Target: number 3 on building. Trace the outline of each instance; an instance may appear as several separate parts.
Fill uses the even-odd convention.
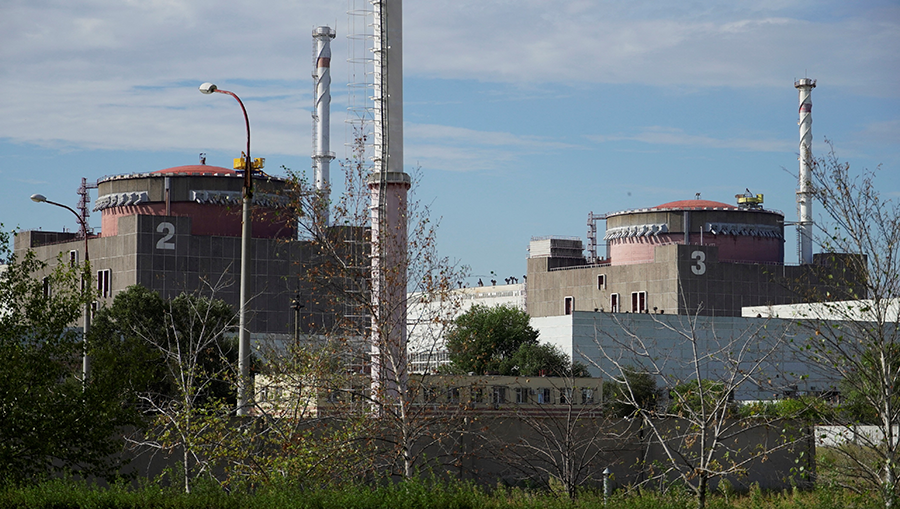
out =
[[[166,222],[161,222],[157,228],[157,232],[166,234],[156,243],[156,249],[167,250],[175,250],[175,243],[171,241],[175,234],[175,227],[172,223]]]
[[[701,251],[692,251],[691,257],[695,262],[691,267],[693,274],[697,275],[701,275],[705,274],[706,270],[706,266],[705,261],[706,257],[705,252]]]

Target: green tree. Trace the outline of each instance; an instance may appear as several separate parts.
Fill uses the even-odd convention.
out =
[[[809,341],[803,346],[822,371],[842,380],[840,389],[847,405],[828,424],[844,427],[841,434],[853,442],[852,446],[836,447],[832,452],[840,458],[831,472],[820,472],[819,477],[861,492],[879,492],[885,507],[895,507],[900,499],[900,442],[896,433],[900,422],[900,391],[896,388],[900,375],[900,316],[897,297],[900,286],[900,242],[896,239],[900,225],[900,202],[884,197],[876,184],[876,171],[856,171],[838,159],[832,148],[826,156],[813,162],[810,183],[826,219],[818,222],[819,236],[824,251],[817,262],[842,267],[844,278],[834,274],[835,281],[850,289],[855,300],[823,302],[809,306],[799,322],[809,328]],[[860,433],[857,427],[861,419],[877,426],[878,433]]]
[[[614,380],[605,383],[603,387],[603,400],[607,405],[611,414],[618,417],[627,417],[641,410],[653,412],[656,408],[660,395],[660,391],[657,386],[656,377],[646,372],[630,366],[623,366],[621,374],[623,379],[620,383]]]
[[[785,328],[768,323],[720,334],[707,328],[707,319],[698,314],[673,316],[645,315],[638,324],[631,320],[619,320],[619,327],[595,328],[598,355],[590,360],[604,376],[619,385],[617,406],[639,422],[647,441],[659,447],[665,458],[659,465],[646,464],[646,482],[666,483],[678,479],[677,484],[692,491],[699,509],[705,509],[711,481],[744,472],[747,466],[775,452],[804,442],[805,431],[787,423],[772,424],[777,419],[763,415],[742,418],[733,411],[733,394],[748,386],[786,374],[779,367],[777,354],[787,343]],[[665,381],[669,387],[670,405],[648,405],[645,391],[635,385],[646,377]],[[784,430],[777,441],[741,447],[738,438],[745,432],[770,428]],[[634,377],[634,366],[640,366],[645,376]],[[644,331],[652,328],[654,332],[645,336]]]
[[[557,346],[549,344],[543,344],[523,343],[510,359],[504,361],[501,365],[500,374],[516,376],[543,376],[570,377],[590,377],[586,366],[580,363],[572,363],[568,355],[561,351]]]
[[[675,387],[669,393],[670,404],[669,413],[681,415],[687,412],[695,412],[702,407],[704,412],[708,414],[719,411],[723,411],[727,414],[734,410],[733,394],[726,389],[725,383],[707,379],[690,380]]]
[[[523,345],[538,345],[538,332],[530,326],[528,313],[507,305],[491,307],[480,305],[474,305],[467,311],[456,318],[447,336],[446,343],[452,367],[457,372],[473,372],[477,374],[501,373],[505,363],[513,358]]]
[[[85,267],[81,270],[59,260],[54,267],[39,259],[30,251],[18,256],[9,249],[9,233],[0,232],[0,258],[7,264],[0,273],[0,354],[4,360],[0,365],[0,480],[22,482],[62,473],[92,475],[110,478],[115,474],[116,464],[113,455],[122,445],[115,432],[119,426],[134,423],[134,413],[123,410],[113,387],[101,380],[84,387],[79,377],[81,371],[82,343],[80,333],[71,327],[79,317],[86,298],[91,296],[81,291],[81,278],[91,272]]]
[[[98,311],[90,342],[97,380],[117,381],[122,400],[132,408],[140,408],[148,419],[145,430],[128,439],[136,446],[182,454],[182,470],[185,492],[190,492],[193,480],[200,475],[214,475],[214,466],[227,464],[231,457],[240,456],[240,426],[233,426],[230,421],[236,402],[233,367],[237,356],[233,341],[227,337],[236,322],[235,312],[224,301],[214,298],[218,287],[209,285],[208,294],[183,294],[167,301],[156,293],[140,286],[132,286],[116,296],[111,305]]]
[[[466,422],[461,409],[445,407],[448,412],[433,412],[434,405],[420,405],[418,401],[430,399],[426,391],[428,374],[409,373],[409,355],[429,358],[458,307],[459,298],[451,291],[467,271],[437,252],[437,223],[415,195],[419,172],[412,172],[409,196],[394,211],[378,206],[379,214],[398,214],[406,219],[405,227],[376,229],[372,222],[373,207],[378,203],[372,199],[369,134],[363,126],[355,134],[351,157],[341,165],[345,175],[343,193],[330,204],[330,214],[325,214],[322,197],[309,180],[301,175],[293,174],[294,212],[307,254],[298,270],[298,285],[308,295],[315,291],[316,299],[307,302],[303,314],[316,320],[301,321],[306,336],[302,345],[274,359],[268,359],[267,368],[300,382],[306,387],[326,391],[342,399],[344,409],[356,408],[367,415],[367,419],[348,413],[335,417],[352,431],[341,438],[332,432],[317,445],[301,438],[305,435],[284,433],[292,442],[284,444],[282,451],[308,451],[291,457],[321,458],[314,469],[299,469],[314,474],[333,472],[358,478],[357,469],[365,466],[366,474],[412,477],[422,469],[443,468],[459,450],[448,444]],[[349,377],[319,376],[324,367],[337,361],[343,373],[367,371],[376,376],[365,391]],[[302,367],[305,355],[298,355],[307,347],[325,347],[312,370]],[[414,323],[407,318],[407,293],[427,309]],[[387,290],[398,298],[372,299],[372,289]],[[409,345],[400,344],[399,327],[405,327]],[[344,467],[350,458],[367,458],[354,463],[354,471]],[[372,264],[377,262],[382,270],[373,277]],[[286,370],[301,365],[292,375]],[[285,370],[271,366],[284,363]],[[434,446],[443,450],[436,455]],[[368,242],[377,236],[378,242]]]
[[[878,407],[872,405],[873,396],[878,393],[881,381],[879,375],[881,369],[880,364],[883,359],[889,370],[894,373],[900,373],[900,345],[895,344],[890,348],[886,348],[884,352],[871,349],[859,355],[859,369],[848,369],[840,384],[840,401],[839,410],[842,421],[871,425],[878,425],[881,420]],[[893,401],[892,406],[900,406],[900,384],[894,384],[891,389]]]
[[[151,393],[161,396],[176,397],[179,390],[180,368],[175,363],[180,362],[179,357],[166,355],[167,350],[189,352],[191,339],[204,336],[212,329],[226,332],[235,319],[235,313],[224,301],[197,295],[182,294],[168,302],[156,292],[139,285],[134,285],[116,295],[111,304],[98,310],[92,323],[90,345],[97,375],[117,374],[123,393],[133,396]],[[220,333],[214,337],[214,342],[197,353],[197,368],[204,373],[224,373],[229,365],[237,361],[237,353],[233,339]],[[199,395],[201,402],[213,398],[237,404],[233,385],[223,379],[210,379]]]

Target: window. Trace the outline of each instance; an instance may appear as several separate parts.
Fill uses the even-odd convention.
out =
[[[615,313],[619,312],[620,311],[619,306],[619,294],[615,293],[614,293],[610,295],[610,312]]]
[[[550,388],[541,388],[537,389],[538,401],[539,404],[552,404],[552,393]]]
[[[586,405],[593,404],[594,400],[593,389],[587,388],[582,388],[581,391],[582,399],[582,403]]]
[[[50,279],[49,277],[42,277],[42,291],[44,298],[48,298],[52,296],[52,289]]]
[[[450,403],[459,403],[460,399],[460,395],[459,388],[454,387],[447,390],[447,401]]]
[[[573,404],[572,397],[572,388],[560,388],[559,391],[559,398],[560,404]]]
[[[492,401],[494,405],[502,404],[506,402],[506,387],[500,386],[494,386],[492,393]]]
[[[69,253],[69,263],[70,267],[74,267],[77,266],[78,262],[78,251],[76,250],[70,250]]]
[[[106,298],[110,296],[110,290],[111,286],[110,282],[111,276],[111,272],[109,268],[104,270],[99,270],[97,273],[97,291],[100,298]]]
[[[479,403],[483,402],[483,388],[472,388],[471,391],[471,398],[470,398],[472,403]]]
[[[602,290],[606,289],[606,275],[604,274],[599,274],[597,277],[597,288],[598,290]]]
[[[564,314],[567,315],[571,315],[574,309],[574,298],[570,296],[564,298]]]
[[[631,296],[632,298],[632,302],[631,311],[634,313],[642,313],[647,311],[646,297],[647,295],[645,291],[640,291],[638,292],[632,292]]]
[[[523,387],[518,387],[515,389],[516,395],[516,404],[524,404],[528,403],[528,389]]]

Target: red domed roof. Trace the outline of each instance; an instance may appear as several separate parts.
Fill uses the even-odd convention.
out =
[[[196,165],[188,165],[169,168],[151,172],[154,174],[191,174],[195,175],[210,174],[232,174],[236,173],[233,169],[203,164]]]
[[[698,200],[680,200],[659,205],[654,209],[699,209],[716,208],[737,209],[738,207],[731,205],[725,203],[707,200]]]

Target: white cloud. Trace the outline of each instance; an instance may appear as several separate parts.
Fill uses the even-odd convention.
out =
[[[336,25],[339,37],[334,41],[333,72],[336,102],[347,79],[346,3],[278,0],[261,3],[204,0],[9,0],[0,7],[0,27],[5,37],[0,49],[1,138],[46,145],[122,149],[171,149],[233,146],[243,135],[234,125],[234,107],[198,94],[194,82],[211,81],[240,90],[250,111],[256,146],[265,151],[302,155],[308,152],[311,28],[323,24]],[[506,83],[524,87],[552,87],[558,84],[636,83],[691,87],[782,87],[806,68],[824,84],[858,93],[897,96],[896,87],[870,85],[900,82],[895,48],[900,40],[900,7],[860,7],[843,16],[834,3],[812,9],[808,2],[704,2],[702,7],[684,2],[569,0],[408,0],[404,6],[405,74]],[[435,155],[438,147],[469,145],[553,150],[564,147],[546,139],[512,138],[510,134],[454,131],[448,127],[420,126],[417,134]],[[729,142],[647,131],[642,139],[710,146]],[[747,140],[736,144],[749,150],[772,142]],[[479,153],[477,157],[502,157],[497,150]],[[335,125],[342,120],[335,107]],[[367,0],[350,0],[369,7]]]
[[[521,136],[506,132],[489,132],[441,125],[408,123],[404,124],[405,158],[408,164],[420,164],[426,168],[454,171],[463,171],[511,169],[524,158],[530,155],[551,153],[564,150],[570,150],[579,146],[536,136]]]
[[[513,7],[501,2],[486,2],[478,9],[469,2],[414,3],[413,12],[422,22],[409,26],[405,44],[406,60],[414,70],[439,77],[468,78],[487,81],[633,83],[702,86],[779,86],[807,68],[832,86],[852,87],[863,92],[858,77],[862,73],[874,78],[898,80],[898,66],[884,64],[897,60],[893,49],[900,39],[900,8],[896,7],[865,11],[861,8],[837,19],[811,19],[822,10],[786,5],[780,8],[751,9],[740,3],[722,3],[704,10],[638,2],[627,8],[596,2],[593,8],[570,14],[556,2],[524,1]],[[867,91],[895,95],[896,91]]]
[[[600,143],[627,141],[632,141],[650,144],[675,145],[702,148],[729,149],[764,152],[789,152],[795,149],[794,144],[789,141],[774,139],[731,138],[715,138],[703,135],[698,135],[686,133],[682,129],[656,126],[652,126],[636,134],[596,135],[586,135],[588,139]]]

